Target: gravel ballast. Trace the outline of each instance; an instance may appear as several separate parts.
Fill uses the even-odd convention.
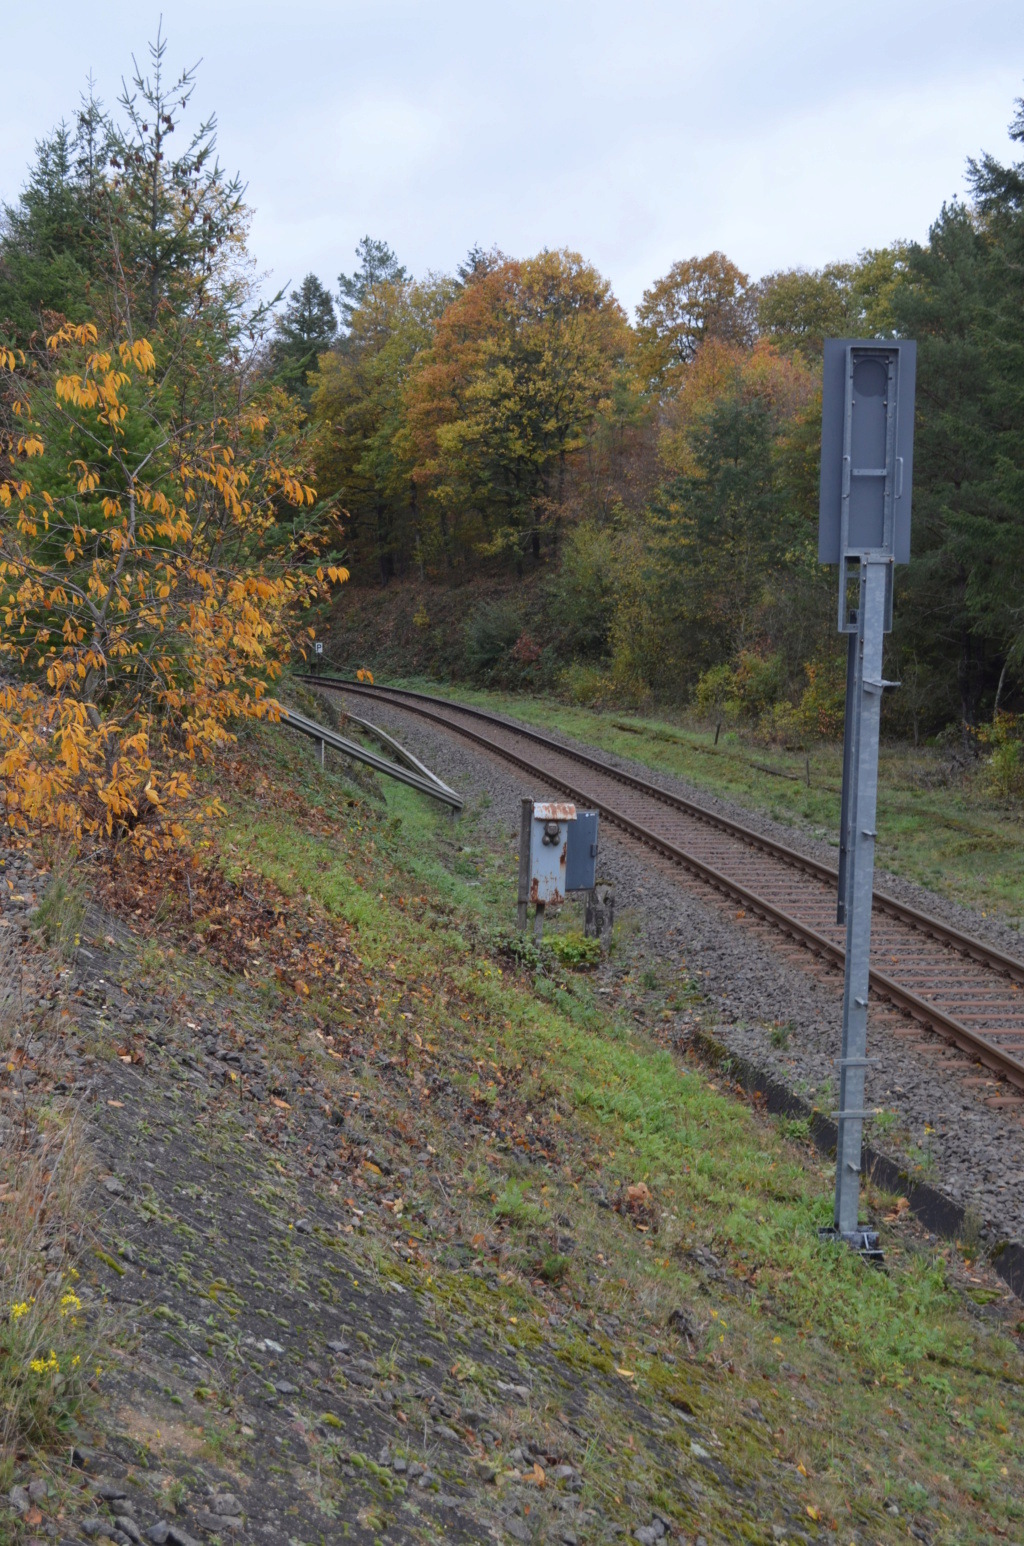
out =
[[[685,1040],[687,1026],[713,1018],[715,1039],[805,1099],[832,1109],[841,1034],[841,978],[762,924],[735,918],[734,910],[708,889],[605,823],[601,835],[600,877],[615,884],[617,917],[635,931],[630,945],[602,968],[606,986],[643,1020],[654,1004],[640,983],[656,977],[661,990],[687,976],[699,985],[705,1003],[676,1017],[677,1040]],[[921,1052],[886,1033],[886,1025],[909,1024],[878,1008],[868,1051],[880,1060],[869,1076],[868,1103],[885,1111],[885,1124],[871,1123],[866,1139],[967,1210],[985,1240],[1024,1241],[1024,1127],[1012,1112],[992,1109],[984,1103],[992,1088],[969,1086],[946,1066],[936,1039],[936,1052]],[[505,845],[517,843],[520,799],[557,794],[511,766],[393,704],[359,698],[352,708],[398,737],[444,780],[465,794],[482,824]],[[826,841],[706,793],[668,775],[598,750],[595,755],[834,866],[837,850]],[[1021,940],[1016,930],[894,876],[880,872],[877,884],[889,893],[1019,958]],[[580,744],[560,736],[567,748]]]

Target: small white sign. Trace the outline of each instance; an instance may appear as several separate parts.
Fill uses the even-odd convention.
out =
[[[323,651],[323,646],[322,642],[317,641],[314,646],[316,655],[322,655]]]

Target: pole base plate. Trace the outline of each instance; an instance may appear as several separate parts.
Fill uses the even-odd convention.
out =
[[[821,1240],[845,1243],[865,1260],[880,1264],[884,1262],[884,1254],[880,1246],[878,1231],[866,1228],[859,1228],[854,1231],[840,1231],[834,1226],[819,1228],[818,1235]]]

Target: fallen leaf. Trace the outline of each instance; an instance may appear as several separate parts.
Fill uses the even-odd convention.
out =
[[[280,1109],[288,1110],[292,1109],[289,1103],[284,1100],[277,1097],[271,1097],[271,1101],[274,1106]]]
[[[25,1524],[31,1527],[41,1524],[43,1516],[41,1512],[38,1508],[33,1506],[23,1516]]]
[[[627,1369],[616,1366],[615,1371],[619,1376],[630,1381],[635,1378],[635,1372]]]
[[[108,1099],[107,1104],[112,1107],[121,1108],[124,1106],[124,1102],[114,1099]]]
[[[806,1511],[809,1517],[814,1521],[819,1521],[821,1517],[820,1512],[814,1505],[806,1505]]]

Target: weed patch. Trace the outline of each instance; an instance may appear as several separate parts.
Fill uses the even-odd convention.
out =
[[[29,1099],[27,1092],[0,1110],[0,1486],[9,1486],[14,1460],[19,1453],[48,1451],[63,1443],[86,1402],[88,1380],[94,1375],[98,1338],[96,1321],[74,1263],[82,1251],[85,1226],[82,1194],[87,1168],[79,1125],[67,1107]],[[0,1060],[15,1074],[25,1066],[26,1045],[54,1030],[46,1011],[38,1009],[39,982],[23,983],[23,965],[5,936],[0,944]]]

